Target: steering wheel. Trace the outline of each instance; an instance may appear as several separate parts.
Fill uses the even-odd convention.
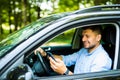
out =
[[[38,59],[45,72],[49,74],[49,69],[45,63],[45,61],[44,61],[42,56],[39,51],[36,51],[36,53],[38,57]]]
[[[54,72],[50,66],[49,60],[45,58],[41,55],[39,51],[36,51],[37,57],[38,57],[38,61],[35,62],[32,68],[33,72],[38,75],[41,76],[46,75],[50,76],[51,75],[58,75],[58,73]],[[49,54],[51,52],[46,52]],[[52,53],[51,54],[52,56]]]

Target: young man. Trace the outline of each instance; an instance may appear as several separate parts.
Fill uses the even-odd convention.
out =
[[[81,49],[77,52],[70,55],[65,56],[61,55],[54,55],[54,56],[56,60],[55,62],[50,56],[49,58],[51,66],[52,69],[56,72],[60,74],[64,74],[68,75],[84,73],[92,72],[103,71],[110,70],[111,68],[112,61],[111,60],[109,56],[100,43],[101,39],[101,27],[96,25],[97,26],[92,26],[84,27],[82,33],[82,37],[83,47],[85,47]],[[70,65],[75,65],[75,67],[74,72],[72,72],[69,70],[68,70],[66,66],[72,66]],[[43,55],[41,56],[46,56],[46,52],[42,49],[40,48],[36,49]]]

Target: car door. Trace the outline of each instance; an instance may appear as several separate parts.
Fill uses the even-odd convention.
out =
[[[76,75],[71,75],[73,76],[65,75],[67,76],[63,75],[59,76],[54,76],[47,78],[42,77],[40,78],[36,78],[36,80],[59,80],[57,79],[64,80],[120,80],[120,70],[112,70],[110,71],[100,72],[88,73]]]
[[[120,76],[119,78],[120,74],[119,73],[120,70],[118,70],[120,67],[118,63],[120,62],[117,60],[116,62],[116,59],[118,59],[120,58],[118,55],[119,55],[119,50],[118,52],[119,46],[119,45],[120,44],[116,43],[117,44],[115,53],[115,62],[114,60],[115,65],[113,66],[116,66],[115,70],[105,71],[106,72],[102,71],[104,72],[99,72],[95,73],[97,72],[91,73],[79,74],[70,76],[69,74],[69,76],[65,75],[67,76],[60,75],[62,76],[58,75],[60,76],[54,76],[43,78],[37,78],[40,79],[51,79],[55,80],[59,78],[62,80],[66,80],[69,79],[67,80],[71,79],[69,80],[76,79],[85,79],[92,80],[107,79],[108,80],[113,79],[111,80],[115,79],[119,80]],[[101,20],[98,19],[96,20],[97,19],[91,21],[93,22],[89,23],[89,21],[85,23],[88,25],[101,24],[99,25],[108,24],[114,24],[112,25],[117,26],[116,30],[117,28],[117,36],[116,40],[120,41],[119,40],[119,26],[117,22],[112,23],[114,22],[111,21]],[[53,53],[56,52],[54,53],[58,52],[60,55],[59,51],[61,48],[61,51],[66,49],[64,48],[66,47],[62,48],[58,46],[53,48]],[[75,25],[75,26],[71,28],[75,28],[76,26],[76,28],[81,27],[86,25],[83,23],[85,25],[79,25],[79,26],[75,24],[69,25],[71,26]],[[47,48],[49,51],[49,47],[43,47],[44,49]],[[52,51],[52,47],[50,50]],[[71,46],[72,47],[68,49],[70,49],[73,47]]]

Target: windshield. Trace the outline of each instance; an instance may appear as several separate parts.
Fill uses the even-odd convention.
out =
[[[65,14],[57,15],[53,15],[48,17],[42,18],[38,20],[37,21],[30,24],[26,26],[18,31],[17,31],[10,35],[5,39],[0,42],[0,58],[7,54],[8,52],[9,51],[25,40],[29,38],[29,37],[37,32],[37,31],[42,29],[46,27],[45,26],[49,25],[56,20],[63,17],[67,15],[67,13],[63,13]]]

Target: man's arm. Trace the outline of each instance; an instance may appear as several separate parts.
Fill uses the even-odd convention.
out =
[[[63,75],[64,74],[68,75],[72,75],[73,73],[67,69],[67,68],[62,60],[62,56],[60,55],[52,55],[55,57],[56,61],[55,61],[50,57],[46,55],[48,54],[41,48],[39,48],[34,51],[35,55],[37,50],[38,51],[39,51],[42,56],[45,57],[47,56],[47,57],[50,61],[51,68],[56,72]]]
[[[48,54],[41,48],[38,48],[34,51],[35,55],[38,50],[42,56],[45,57],[50,57],[46,55]],[[62,60],[62,56],[60,55],[52,55],[56,58]]]

